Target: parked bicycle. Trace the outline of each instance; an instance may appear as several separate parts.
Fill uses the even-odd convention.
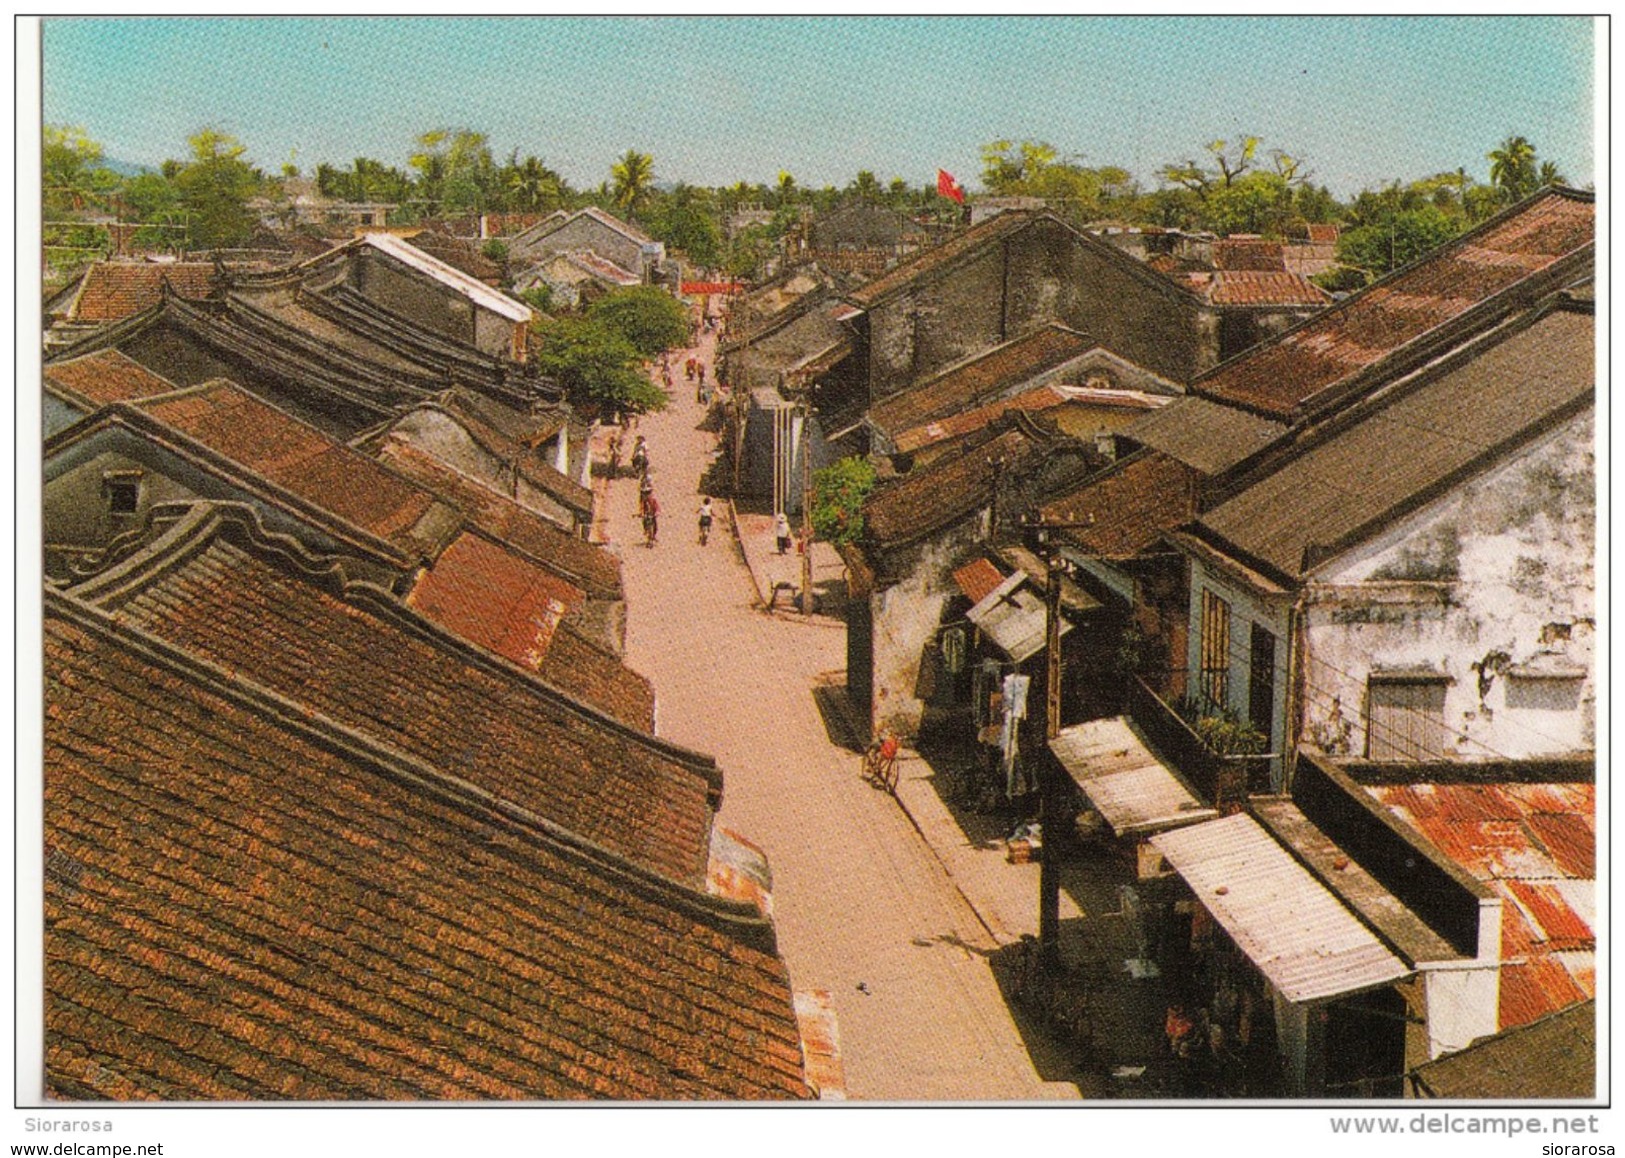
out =
[[[865,752],[863,768],[864,779],[873,785],[895,795],[898,776],[897,764],[900,742],[893,734],[883,731],[875,737]]]

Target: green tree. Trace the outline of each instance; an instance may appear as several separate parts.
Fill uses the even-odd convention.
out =
[[[665,409],[668,396],[639,369],[639,353],[624,336],[595,318],[555,318],[541,322],[537,327],[543,345],[535,360],[540,372],[554,379],[565,392],[572,405],[587,414],[648,413]]]
[[[1539,173],[1535,146],[1520,134],[1507,138],[1486,156],[1491,162],[1490,181],[1501,193],[1503,201],[1510,203],[1519,201],[1533,194],[1539,186]]]
[[[874,466],[864,457],[854,456],[842,459],[814,473],[812,503],[810,513],[814,533],[820,538],[837,546],[856,542],[864,533],[863,503],[874,487],[877,475]]]
[[[560,206],[566,197],[567,182],[535,156],[527,156],[523,162],[518,161],[516,149],[502,172],[502,182],[506,195],[507,208],[521,212],[541,212]]]
[[[1202,202],[1198,220],[1203,227],[1221,235],[1233,233],[1255,233],[1282,236],[1292,215],[1292,195],[1284,180],[1274,173],[1254,172],[1234,182],[1213,185]]]
[[[634,214],[648,197],[653,184],[654,162],[651,155],[628,149],[621,159],[612,165],[613,199],[615,205],[629,215]]]
[[[686,314],[681,304],[664,290],[653,286],[640,286],[611,292],[591,305],[585,315],[623,337],[640,356],[650,358],[667,349],[682,345],[687,338],[689,330]]]
[[[486,135],[466,128],[438,128],[426,132],[417,137],[417,149],[408,160],[409,167],[418,173],[415,192],[430,215],[444,210],[479,211],[491,208],[500,195],[497,173]]]
[[[1191,159],[1167,165],[1159,171],[1159,175],[1165,182],[1182,186],[1193,191],[1205,199],[1215,187],[1229,187],[1253,168],[1261,138],[1249,136],[1230,140],[1214,140],[1204,147],[1212,161],[1205,165]],[[1301,167],[1301,162],[1287,158],[1293,165],[1294,176]]]
[[[1465,224],[1461,217],[1452,217],[1432,203],[1424,202],[1420,206],[1395,213],[1388,221],[1357,226],[1342,233],[1338,240],[1337,255],[1339,262],[1378,277],[1417,260],[1460,234]]]
[[[93,200],[99,200],[119,184],[117,176],[102,166],[103,150],[99,143],[89,138],[84,129],[78,126],[46,125],[43,131],[42,162],[43,204],[48,213],[83,210]]]
[[[184,205],[189,214],[190,238],[193,245],[202,248],[222,248],[241,244],[250,237],[256,221],[246,202],[258,192],[262,178],[244,158],[246,147],[234,137],[213,128],[204,128],[189,139],[193,158],[174,177]]]
[[[710,190],[680,183],[672,192],[664,196],[652,196],[641,221],[650,235],[681,252],[692,264],[711,269],[721,262],[723,239],[717,218],[716,199]]]

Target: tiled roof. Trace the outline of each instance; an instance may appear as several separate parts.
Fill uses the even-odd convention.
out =
[[[468,299],[481,308],[518,324],[528,323],[534,314],[526,305],[499,292],[472,276],[402,239],[386,233],[368,233],[359,239],[358,244],[378,251]]]
[[[1424,1097],[1470,1100],[1592,1099],[1597,1095],[1596,1003],[1593,998],[1533,1022],[1477,1040],[1466,1048],[1417,1067],[1409,1076]]]
[[[632,670],[615,654],[591,642],[566,620],[558,626],[537,673],[542,680],[601,710],[624,724],[650,734],[654,733],[656,699],[653,686],[647,678]]]
[[[619,286],[632,286],[640,284],[641,278],[636,274],[607,259],[602,257],[590,250],[582,250],[559,255],[560,258],[597,277]]]
[[[1058,522],[1090,522],[1088,526],[1062,532],[1063,537],[1091,554],[1110,559],[1124,559],[1136,555],[1156,541],[1164,530],[1171,530],[1195,515],[1198,472],[1159,452],[1143,452],[1120,461],[1116,466],[1043,506],[1044,518]]]
[[[1300,274],[1287,272],[1221,271],[1214,274],[1195,274],[1190,277],[1205,279],[1200,291],[1211,304],[1226,306],[1325,306],[1331,301],[1330,295]]]
[[[984,558],[979,558],[953,571],[954,582],[973,605],[979,603],[1003,583],[1006,578],[992,562]]]
[[[549,567],[596,599],[619,600],[625,597],[619,561],[609,552],[563,530],[504,495],[463,474],[405,440],[390,437],[377,448],[378,459],[459,507],[475,526]]]
[[[866,533],[882,546],[909,542],[968,516],[992,501],[995,476],[994,460],[1003,460],[1003,470],[1015,475],[1043,447],[1020,428],[1002,432],[988,442],[920,468],[872,493],[863,506]]]
[[[1329,554],[1345,549],[1463,472],[1482,469],[1511,445],[1525,440],[1591,398],[1595,375],[1592,315],[1559,309],[1469,355],[1454,369],[1437,373],[1378,408],[1348,414],[1345,427],[1307,445],[1287,463],[1203,516],[1200,523],[1218,537],[1289,578],[1304,573]]]
[[[1310,400],[1505,291],[1593,245],[1595,208],[1589,195],[1549,189],[1272,340],[1218,366],[1194,382],[1191,390],[1240,403],[1274,415],[1288,416]]]
[[[371,458],[336,441],[230,383],[217,381],[140,405],[153,418],[349,524],[416,553],[427,549],[420,525],[437,501],[431,491],[386,469]]]
[[[594,496],[590,490],[561,472],[537,449],[536,444],[558,432],[559,424],[551,420],[545,428],[525,419],[510,408],[466,391],[453,391],[428,404],[452,416],[472,438],[505,463],[517,463],[524,478],[578,515],[591,516]]]
[[[883,275],[848,295],[848,300],[863,309],[868,309],[921,276],[928,275],[970,252],[1011,235],[1031,225],[1036,218],[1026,213],[1006,212],[975,225],[939,244],[921,251]]]
[[[1338,226],[1334,224],[1316,224],[1310,223],[1307,228],[1308,241],[1315,244],[1324,243],[1334,243],[1338,240],[1340,232]]]
[[[1224,238],[1213,242],[1213,260],[1217,269],[1223,271],[1280,271],[1284,270],[1283,243],[1252,238]]]
[[[1166,407],[1135,420],[1123,432],[1127,437],[1168,455],[1207,475],[1218,474],[1263,448],[1286,432],[1285,424],[1269,420],[1240,409],[1195,396],[1188,396],[1171,401]]]
[[[116,350],[107,349],[65,361],[52,363],[43,368],[45,380],[93,409],[119,402],[141,399],[176,390],[176,384],[155,374],[139,363]]]
[[[980,407],[923,424],[896,434],[892,441],[898,452],[906,453],[982,429],[1010,410],[1022,410],[1031,413],[1051,409],[1072,399],[1063,388],[1047,385]]]
[[[988,351],[875,404],[869,411],[869,421],[884,432],[899,433],[934,418],[949,416],[971,407],[1004,390],[1012,389],[1063,363],[1079,357],[1097,346],[1091,338],[1063,326],[1051,324]]]
[[[584,592],[482,535],[464,532],[452,541],[430,567],[422,572],[406,598],[406,604],[457,635],[534,671],[541,666],[560,621],[583,602]]]
[[[215,266],[209,262],[159,263],[97,262],[87,269],[72,315],[75,320],[86,322],[116,321],[144,311],[160,302],[163,282],[167,280],[176,295],[194,300],[208,298],[213,290]]]
[[[1423,783],[1367,785],[1367,791],[1422,833],[1444,853],[1478,879],[1491,885],[1502,897],[1502,955],[1499,1028],[1509,1029],[1595,996],[1596,846],[1595,784],[1591,783]]]
[[[412,756],[448,770],[665,876],[692,883],[702,880],[719,777],[711,761],[653,740],[543,686],[534,677],[456,640],[387,598],[334,594],[320,581],[297,572],[302,560],[261,543],[251,524],[201,515],[127,564],[121,583],[85,584],[83,591],[111,605],[117,618]]]
[[[502,278],[502,266],[483,254],[477,241],[457,237],[450,234],[425,230],[410,237],[410,244],[424,253],[483,283],[489,284]]]
[[[763,336],[753,338],[748,347],[739,348],[729,356],[728,379],[731,385],[753,389],[779,386],[781,375],[788,380],[812,367],[832,365],[853,350],[852,332],[834,319],[832,306],[825,304],[801,314]]]
[[[44,1035],[46,1091],[59,1098],[137,1100],[747,1099],[808,1097],[786,966],[773,948],[771,926],[741,903],[715,900],[659,880],[524,815],[463,781],[481,758],[431,766],[348,735],[320,716],[302,717],[240,681],[48,594],[46,619]]]

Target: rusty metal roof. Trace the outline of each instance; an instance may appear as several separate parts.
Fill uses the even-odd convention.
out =
[[[1269,342],[1217,367],[1192,383],[1192,390],[1238,402],[1275,415],[1288,416],[1309,399],[1348,379],[1492,297],[1593,244],[1595,209],[1591,195],[1550,188]]]
[[[1127,715],[1086,722],[1062,729],[1048,746],[1092,805],[1118,836],[1149,834],[1212,819],[1219,815],[1151,749],[1140,728]]]
[[[1379,987],[1408,976],[1412,971],[1251,816],[1237,814],[1154,835],[1150,841],[1187,883],[1198,900],[1287,1001],[1297,1003],[1320,1000]]]
[[[1503,899],[1501,988],[1499,1024],[1504,1029],[1531,1021],[1595,995],[1595,785],[1590,783],[1425,783],[1367,785],[1365,790],[1408,822],[1475,877],[1490,884]]]

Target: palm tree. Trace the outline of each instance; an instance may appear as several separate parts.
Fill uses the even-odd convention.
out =
[[[523,211],[539,211],[561,197],[562,189],[559,176],[535,156],[527,156],[524,162],[511,166],[507,176],[507,190],[514,206]]]
[[[1534,192],[1538,181],[1535,162],[1536,148],[1524,137],[1519,135],[1509,137],[1487,155],[1491,163],[1490,175],[1492,184],[1500,188],[1506,201],[1518,201]]]
[[[647,196],[653,180],[653,160],[651,155],[628,149],[621,159],[612,166],[613,190],[614,203],[630,215]]]
[[[1555,162],[1548,161],[1540,163],[1538,183],[1541,188],[1553,185],[1564,185],[1568,184],[1566,176],[1562,175]]]

